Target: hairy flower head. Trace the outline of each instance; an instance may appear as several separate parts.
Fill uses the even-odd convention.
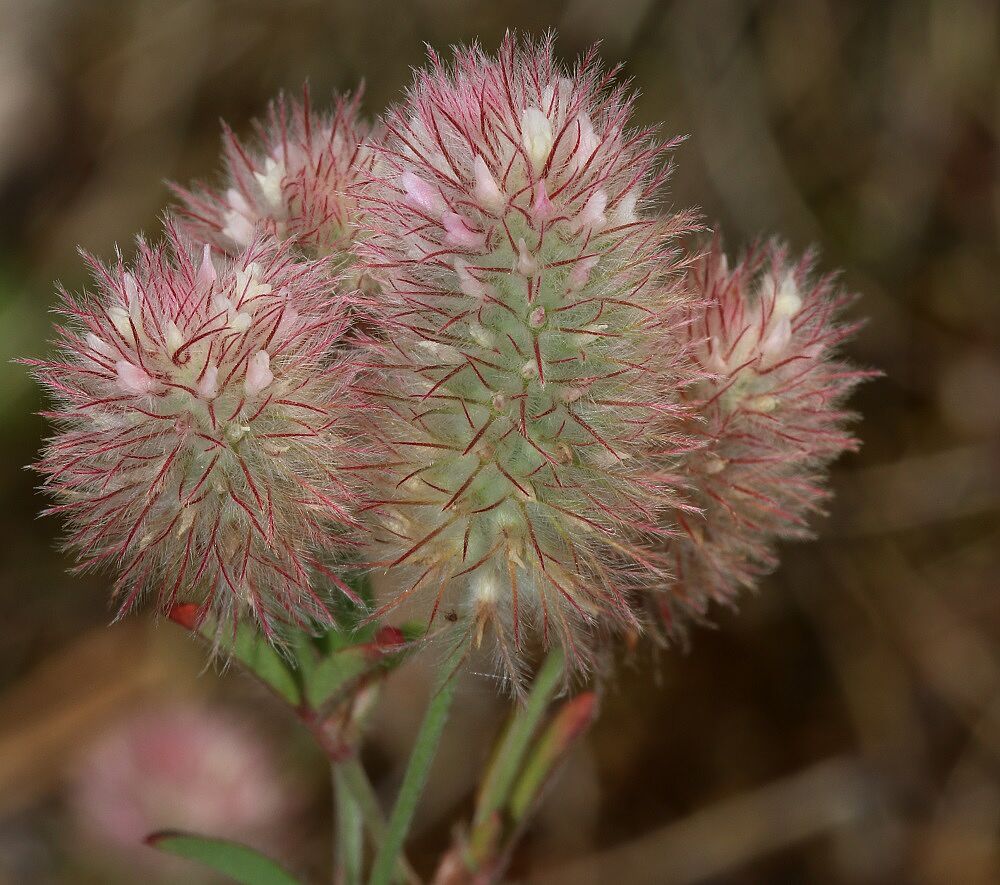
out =
[[[327,255],[346,260],[355,227],[356,202],[350,195],[351,186],[369,173],[373,155],[365,141],[370,136],[369,126],[359,115],[360,94],[336,98],[333,112],[323,113],[313,110],[307,90],[300,102],[280,97],[271,105],[266,122],[258,126],[257,144],[251,148],[242,144],[227,126],[224,132],[225,183],[221,190],[173,188],[182,201],[179,221],[187,233],[197,241],[207,241],[227,252],[236,253],[250,245],[258,229],[293,242],[311,256]]]
[[[674,573],[673,592],[659,598],[668,621],[674,620],[674,606],[689,614],[703,615],[709,600],[726,601],[777,565],[773,547],[778,539],[807,537],[809,516],[820,510],[827,496],[824,486],[827,464],[843,452],[856,449],[857,442],[845,429],[851,415],[842,408],[848,393],[868,374],[853,369],[838,358],[837,348],[857,327],[840,323],[840,312],[853,298],[836,288],[831,277],[815,278],[810,257],[791,263],[785,247],[777,243],[752,248],[731,270],[717,239],[689,273],[689,283],[702,300],[687,329],[703,377],[686,391],[697,417],[689,423],[689,434],[701,444],[682,464],[701,514],[673,513],[678,533],[669,543]]]
[[[588,56],[570,73],[554,63],[551,42],[528,46],[508,36],[494,58],[475,48],[459,49],[449,69],[432,54],[428,69],[418,73],[407,101],[389,115],[373,178],[360,190],[367,226],[359,247],[362,263],[384,288],[375,314],[385,334],[374,360],[373,381],[385,410],[377,429],[392,455],[378,469],[381,496],[370,505],[374,561],[404,572],[385,610],[416,594],[427,600],[432,620],[440,611],[465,620],[480,635],[490,627],[509,670],[514,671],[525,625],[536,626],[546,642],[561,642],[579,666],[591,634],[637,623],[629,605],[635,588],[662,578],[656,555],[643,548],[646,537],[657,532],[657,511],[675,500],[673,479],[656,464],[680,442],[663,417],[677,410],[684,344],[676,328],[685,290],[679,289],[670,239],[688,223],[684,216],[657,216],[649,210],[668,172],[660,163],[669,147],[627,126],[632,99]]]
[[[344,309],[330,300],[327,263],[296,261],[285,247],[259,239],[234,258],[214,259],[207,245],[198,257],[170,229],[166,245],[140,244],[133,265],[104,266],[91,258],[98,291],[80,299],[63,292],[66,323],[59,331],[62,354],[54,360],[35,363],[36,374],[58,403],[49,416],[61,429],[49,440],[38,468],[69,527],[68,545],[79,553],[80,567],[117,566],[116,596],[124,613],[147,590],[164,609],[180,601],[193,601],[222,620],[250,614],[270,636],[276,623],[329,618],[311,583],[316,572],[328,573],[320,558],[334,527],[350,523],[349,440],[344,431],[352,402],[348,392],[351,376],[331,350],[344,328]]]

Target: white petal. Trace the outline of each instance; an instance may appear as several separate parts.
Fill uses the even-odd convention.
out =
[[[256,172],[254,174],[260,188],[262,196],[265,202],[275,212],[283,207],[282,190],[282,182],[285,176],[285,168],[283,164],[268,156],[265,162],[265,168],[264,173]]]
[[[123,285],[124,291],[130,312],[134,312],[138,309],[139,299],[139,291],[137,283],[134,276],[127,272],[123,274]]]
[[[480,204],[487,208],[495,211],[503,208],[506,202],[505,198],[498,185],[482,157],[477,154],[473,162],[473,167],[475,180],[473,195]]]
[[[112,323],[123,338],[129,341],[133,340],[133,336],[130,313],[121,306],[113,306],[107,312]]]
[[[577,231],[586,228],[600,229],[606,225],[606,219],[604,213],[608,201],[606,192],[602,189],[598,189],[590,197],[578,216],[576,222]]]
[[[299,323],[299,314],[293,307],[286,306],[283,312],[281,319],[275,332],[275,337],[280,340],[284,340],[295,330]]]
[[[464,217],[452,212],[446,212],[443,216],[442,221],[446,231],[445,239],[448,243],[472,249],[481,248],[485,242],[484,235],[472,229],[469,223]]]
[[[252,215],[252,210],[249,204],[241,192],[235,188],[229,188],[226,192],[226,199],[232,209],[241,215],[248,216]]]
[[[588,283],[591,274],[598,261],[598,256],[593,255],[576,262],[574,267],[569,276],[568,285],[571,291],[575,291],[580,289]]]
[[[599,146],[599,141],[590,118],[586,113],[580,113],[576,119],[579,130],[579,141],[573,158],[577,171],[585,167]]]
[[[802,305],[802,299],[799,293],[797,285],[792,274],[787,274],[782,281],[775,298],[774,311],[775,315],[782,317],[792,317],[798,312]]]
[[[554,207],[548,195],[546,186],[544,180],[539,180],[536,185],[532,209],[532,214],[535,220],[545,220],[551,217],[554,213]]]
[[[614,214],[616,223],[622,225],[634,224],[637,220],[637,214],[636,210],[638,199],[637,194],[633,191],[629,191],[620,199],[615,209]]]
[[[772,395],[761,395],[748,400],[746,404],[749,409],[756,411],[766,413],[773,412],[777,407],[779,403],[778,399]]]
[[[469,323],[469,331],[473,339],[481,346],[485,348],[489,348],[493,347],[495,343],[493,334],[486,329],[480,324],[474,320]]]
[[[481,298],[487,292],[487,287],[468,270],[468,263],[461,259],[456,259],[454,263],[456,273],[461,291],[468,296],[475,298]]]
[[[174,354],[182,347],[186,340],[184,336],[173,321],[168,321],[165,338],[165,342],[167,350],[170,355]]]
[[[200,397],[207,400],[211,400],[218,396],[218,368],[213,364],[209,364],[206,369],[198,385],[197,390]]]
[[[518,272],[525,276],[533,276],[538,270],[539,266],[537,261],[533,255],[528,251],[524,238],[519,238],[517,243],[518,249],[518,257],[516,263],[516,268]]]
[[[261,267],[255,262],[248,265],[246,269],[236,271],[234,293],[238,303],[245,303],[260,296],[270,294],[272,290],[272,285],[260,282]]]
[[[274,376],[270,369],[270,361],[269,354],[263,350],[257,352],[249,361],[248,367],[244,383],[244,388],[247,395],[253,397],[259,394],[273,382]]]
[[[156,382],[141,368],[125,360],[121,360],[116,363],[116,370],[119,386],[127,393],[138,395],[149,394],[156,386]]]
[[[103,356],[112,358],[116,356],[116,351],[102,339],[93,333],[87,333],[85,340],[88,347],[93,351]]]
[[[554,141],[552,126],[547,116],[537,108],[532,107],[527,109],[522,113],[521,120],[522,143],[534,171],[537,172],[542,169],[549,157]]]
[[[455,348],[449,345],[438,342],[427,340],[421,340],[415,345],[443,362],[456,362],[460,361],[460,354]]]
[[[478,603],[486,605],[492,604],[500,597],[502,590],[500,582],[493,569],[489,568],[480,572],[471,589],[472,595]]]
[[[444,202],[436,188],[412,172],[408,170],[402,173],[400,177],[400,183],[403,188],[410,203],[417,208],[429,214],[436,214],[444,210]]]
[[[766,356],[773,357],[777,356],[784,352],[791,338],[791,324],[788,316],[780,315],[761,344],[761,350]]]
[[[203,288],[208,289],[213,285],[217,278],[217,274],[211,254],[211,246],[207,243],[203,246],[202,260],[196,278],[196,285]]]
[[[243,214],[235,210],[230,210],[225,213],[222,233],[237,245],[245,247],[249,245],[253,239],[254,227],[250,220]]]

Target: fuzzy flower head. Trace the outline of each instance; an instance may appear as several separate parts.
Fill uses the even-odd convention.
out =
[[[63,292],[66,326],[60,329],[62,358],[36,364],[36,374],[56,399],[57,409],[48,415],[61,429],[47,444],[39,469],[70,528],[68,546],[79,552],[80,567],[117,566],[116,595],[124,612],[147,590],[164,609],[180,601],[195,602],[224,621],[248,613],[271,635],[275,624],[329,618],[310,582],[316,571],[327,571],[318,558],[332,527],[349,523],[350,488],[343,478],[349,443],[343,432],[351,402],[347,394],[350,376],[330,351],[344,328],[344,311],[328,297],[328,270],[323,262],[299,263],[282,247],[258,239],[234,259],[213,259],[208,246],[197,257],[170,231],[167,245],[140,244],[134,265],[106,267],[91,259],[98,290],[92,297],[76,298]]]
[[[836,349],[857,327],[841,324],[839,314],[853,297],[837,290],[830,277],[815,279],[810,258],[790,263],[785,247],[775,243],[751,249],[731,270],[717,240],[689,273],[690,284],[703,301],[687,330],[703,378],[686,391],[698,416],[688,429],[700,446],[683,464],[700,514],[674,513],[678,535],[669,542],[675,579],[674,592],[660,598],[668,621],[674,620],[671,605],[696,616],[703,614],[709,601],[730,601],[740,586],[749,587],[776,565],[775,541],[808,536],[807,517],[821,509],[827,494],[823,486],[828,462],[858,444],[845,428],[851,416],[842,406],[851,389],[868,374],[850,368],[837,357]]]
[[[674,500],[672,479],[656,467],[656,458],[679,443],[661,418],[676,411],[683,347],[674,325],[684,296],[674,283],[677,267],[669,240],[687,221],[679,216],[656,217],[648,210],[667,174],[660,161],[670,147],[626,126],[632,101],[588,55],[572,73],[554,63],[551,42],[527,46],[508,36],[494,58],[477,48],[459,49],[450,69],[432,55],[429,68],[418,74],[407,101],[389,116],[376,174],[361,192],[367,227],[360,249],[366,268],[385,288],[376,312],[386,337],[374,369],[386,414],[378,431],[391,451],[388,466],[380,465],[381,497],[371,505],[374,560],[403,574],[385,609],[415,594],[427,599],[431,620],[441,610],[468,622],[478,637],[490,627],[509,671],[515,672],[524,627],[535,626],[545,642],[561,642],[577,665],[586,663],[587,636],[616,627],[636,627],[629,596],[660,573],[655,556],[643,549],[643,539],[656,531],[656,510]]]
[[[220,191],[173,188],[182,201],[181,223],[187,233],[197,241],[208,241],[221,250],[235,254],[249,246],[259,229],[294,243],[311,256],[330,255],[345,261],[354,232],[356,203],[349,193],[355,182],[369,173],[373,156],[366,142],[370,129],[359,113],[360,95],[337,98],[332,113],[319,113],[312,109],[307,89],[301,102],[280,97],[270,107],[266,122],[258,126],[257,144],[253,147],[244,146],[227,127],[224,132],[225,184]]]

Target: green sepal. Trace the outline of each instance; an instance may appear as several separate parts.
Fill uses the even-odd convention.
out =
[[[338,625],[315,637],[302,631],[287,637],[280,651],[249,623],[239,623],[234,629],[204,617],[196,604],[188,603],[175,605],[169,612],[170,619],[200,636],[224,655],[236,660],[279,696],[293,707],[307,706],[316,710],[331,707],[339,696],[346,696],[367,678],[390,671],[401,663],[415,642],[423,636],[424,630],[421,625],[407,624],[397,629],[363,621],[364,609],[345,598],[339,609]],[[350,585],[362,600],[371,592],[367,577],[355,575]]]
[[[319,642],[307,640],[299,643],[294,650],[302,683],[305,701],[312,709],[320,709],[330,706],[338,696],[346,696],[364,680],[389,672],[401,664],[417,639],[423,635],[423,628],[418,625],[404,625],[401,629],[382,627],[372,623],[359,626],[350,632],[330,631]]]

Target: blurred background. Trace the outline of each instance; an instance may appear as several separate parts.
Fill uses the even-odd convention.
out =
[[[568,61],[596,39],[640,89],[639,118],[691,136],[678,152],[672,199],[721,225],[731,249],[759,234],[783,233],[797,250],[812,244],[863,298],[854,310],[870,322],[849,348],[854,361],[886,373],[855,396],[864,448],[835,465],[836,502],[815,543],[784,548],[782,568],[735,612],[716,611],[716,629],[696,629],[688,652],[637,653],[605,691],[602,719],[567,769],[514,861],[513,876],[537,883],[1000,883],[1000,5],[994,0],[493,0],[313,0],[121,0],[1,0],[0,9],[0,653],[0,883],[192,881],[190,869],[158,866],[151,849],[135,848],[135,832],[199,820],[292,859],[319,881],[328,867],[329,802],[324,767],[305,737],[243,679],[204,668],[203,654],[173,627],[139,616],[110,628],[104,579],[69,577],[57,548],[58,522],[35,518],[43,504],[27,471],[45,431],[38,390],[12,358],[44,353],[56,279],[72,289],[87,285],[77,245],[108,259],[141,229],[153,233],[168,196],[163,182],[215,174],[221,116],[243,134],[271,96],[309,80],[316,98],[366,81],[366,106],[373,115],[398,98],[425,49],[476,39],[492,50],[506,27],[559,30],[558,52]],[[415,832],[413,860],[429,869],[462,814],[504,708],[487,676],[466,679]],[[398,676],[373,724],[369,761],[379,790],[392,795],[419,715],[425,674],[413,666]]]

